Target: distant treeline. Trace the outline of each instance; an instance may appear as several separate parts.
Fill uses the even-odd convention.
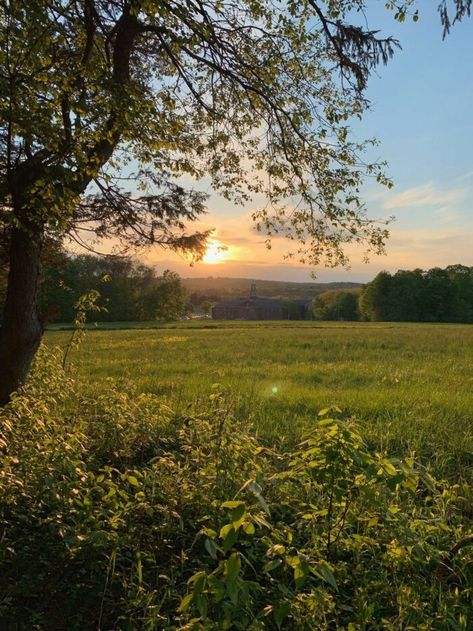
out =
[[[317,296],[312,303],[313,316],[319,320],[340,320],[438,322],[473,322],[473,268],[457,264],[449,266],[444,269],[436,268],[425,270],[400,270],[394,274],[382,272],[360,290],[351,290],[327,291]]]
[[[106,309],[93,314],[94,321],[135,321],[174,320],[191,311],[208,314],[221,297],[219,290],[203,293],[204,282],[212,279],[200,279],[199,291],[189,291],[176,273],[168,271],[159,276],[154,268],[128,258],[96,256],[88,254],[72,256],[55,249],[45,263],[42,283],[41,304],[45,322],[70,322],[75,318],[77,300],[84,293],[94,289],[100,292],[99,304]],[[400,270],[393,274],[382,272],[362,288],[347,284],[318,294],[312,301],[312,313],[316,320],[353,321],[359,320],[372,321],[473,322],[473,268],[457,264],[444,268]],[[5,291],[7,270],[0,261],[0,320]],[[241,295],[245,295],[248,289],[243,286]],[[229,281],[242,279],[222,279]]]
[[[75,305],[81,295],[91,290],[97,290],[100,294],[99,304],[106,309],[93,314],[94,321],[141,321],[178,319],[186,310],[188,302],[187,293],[182,284],[179,276],[175,272],[165,271],[160,277],[152,267],[139,263],[129,258],[96,256],[88,255],[71,256],[63,255],[60,262],[56,260],[54,264],[46,267],[42,284],[41,301],[46,320],[52,322],[71,322],[74,318],[76,310]]]
[[[392,275],[387,272],[380,272],[374,280],[365,286],[360,294],[359,303],[360,318],[369,321],[407,321],[430,322],[473,322],[473,268],[460,265],[451,265],[444,269],[434,268],[426,271],[419,269],[409,271],[401,270]]]

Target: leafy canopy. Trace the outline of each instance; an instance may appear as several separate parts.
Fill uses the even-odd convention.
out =
[[[221,2],[130,0],[103,1],[33,0],[14,2],[0,2],[1,40],[0,66],[1,122],[0,186],[4,224],[40,225],[83,242],[85,231],[92,231],[99,237],[114,237],[136,246],[146,240],[185,250],[201,248],[207,233],[187,234],[184,222],[196,220],[204,210],[205,196],[175,183],[182,175],[210,179],[215,190],[238,202],[264,192],[269,204],[254,214],[260,228],[269,234],[281,232],[306,243],[313,264],[324,254],[332,264],[344,260],[341,245],[356,238],[379,250],[387,233],[365,219],[357,189],[366,171],[385,181],[378,165],[364,165],[358,155],[364,147],[349,140],[347,121],[352,115],[360,116],[366,106],[362,93],[370,69],[390,56],[397,42],[377,39],[374,33],[343,24],[347,11],[364,6],[362,1],[317,4],[311,0],[275,3],[262,0]],[[132,187],[115,174],[134,171]]]
[[[345,244],[362,241],[370,251],[381,252],[388,234],[384,225],[367,219],[358,190],[366,174],[389,186],[381,165],[367,163],[362,155],[367,144],[352,141],[347,121],[362,114],[368,105],[362,94],[370,72],[379,62],[387,63],[398,43],[391,38],[381,39],[376,32],[349,22],[365,9],[366,0],[186,0],[16,0],[0,0],[0,175],[1,223],[70,236],[84,245],[84,236],[111,237],[133,247],[147,241],[180,250],[202,252],[208,232],[187,232],[186,225],[204,213],[206,195],[182,187],[182,176],[209,178],[214,189],[237,203],[263,193],[268,203],[253,214],[258,228],[267,235],[283,235],[298,242],[297,256],[309,263],[346,264]],[[401,21],[411,11],[412,0],[386,3]],[[455,0],[456,18],[470,11],[470,1]],[[446,30],[451,22],[445,1],[440,6]]]

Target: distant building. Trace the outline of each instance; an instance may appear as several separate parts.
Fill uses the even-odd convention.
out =
[[[303,320],[308,319],[310,300],[301,300],[285,303],[277,299],[258,297],[256,290],[256,281],[251,281],[250,297],[246,297],[222,300],[213,307],[212,312],[212,318],[218,320],[283,320],[292,319]]]

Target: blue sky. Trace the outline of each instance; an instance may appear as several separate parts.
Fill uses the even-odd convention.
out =
[[[473,168],[473,155],[471,149],[471,106],[473,91],[471,64],[473,50],[472,23],[468,20],[455,26],[450,35],[443,40],[439,18],[435,8],[436,2],[430,0],[419,5],[426,7],[419,22],[396,23],[389,19],[390,14],[383,10],[373,12],[374,17],[369,21],[374,24],[383,24],[383,32],[389,32],[399,39],[402,46],[388,66],[378,70],[378,76],[373,76],[369,84],[368,97],[372,103],[372,110],[368,112],[360,129],[362,134],[375,135],[382,141],[382,154],[390,163],[390,171],[395,180],[397,188],[417,185],[419,181],[433,179],[440,185],[450,185],[454,179]]]
[[[352,270],[318,268],[315,272],[320,280],[370,280],[381,268],[394,271],[400,268],[443,266],[455,263],[473,265],[473,136],[472,112],[473,94],[472,62],[473,58],[473,18],[455,26],[444,41],[435,0],[421,0],[419,22],[396,23],[382,0],[373,0],[367,15],[369,27],[397,37],[402,46],[387,67],[380,67],[370,81],[367,95],[372,105],[361,123],[354,124],[353,130],[357,138],[377,136],[381,144],[372,151],[370,157],[389,161],[388,172],[396,184],[390,192],[370,182],[366,184],[363,193],[370,215],[377,217],[395,215],[397,220],[392,224],[387,256],[373,259],[369,265],[362,264],[362,251],[351,250]],[[251,204],[245,209],[234,207],[213,196],[209,204],[210,213],[205,222],[217,227],[216,238],[229,246],[227,260],[216,264],[201,263],[190,269],[184,260],[158,252],[150,253],[149,260],[161,267],[171,267],[184,276],[236,276],[306,281],[310,279],[311,269],[282,260],[284,249],[277,248],[269,254],[260,239],[251,241]]]

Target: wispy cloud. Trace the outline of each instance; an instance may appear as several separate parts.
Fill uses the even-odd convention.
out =
[[[319,267],[316,271],[320,280],[351,280],[370,281],[382,268],[394,272],[399,269],[442,267],[458,262],[473,266],[473,250],[471,246],[473,222],[469,209],[469,199],[473,192],[473,182],[460,182],[456,179],[447,187],[441,187],[432,181],[403,190],[396,194],[388,193],[386,197],[374,195],[367,199],[369,214],[374,215],[376,206],[388,209],[400,209],[399,219],[391,225],[391,237],[387,243],[387,256],[373,257],[368,265],[362,264],[362,248],[353,244],[347,248],[352,264],[349,272],[342,269],[330,270]],[[284,260],[284,254],[294,245],[283,239],[273,239],[271,251],[266,248],[264,235],[255,231],[251,216],[251,209],[236,208],[234,213],[224,213],[217,207],[205,217],[205,227],[215,228],[214,238],[228,247],[226,259],[212,265],[202,262],[190,268],[188,260],[173,253],[154,250],[148,252],[148,261],[161,269],[168,267],[177,271],[183,276],[208,276],[266,278],[309,281],[312,269],[293,260]]]
[[[431,181],[424,184],[406,190],[390,198],[385,202],[384,207],[388,209],[433,206],[444,206],[461,201],[465,196],[465,192],[464,188],[454,188],[442,191],[437,189]]]
[[[462,175],[457,178],[457,181],[464,181],[471,180],[473,177],[473,170],[471,170]]]
[[[354,262],[353,273],[370,271],[373,277],[382,268],[393,272],[399,269],[412,269],[418,267],[425,269],[438,266],[443,267],[451,264],[460,263],[467,265],[473,265],[473,251],[471,247],[471,232],[461,232],[458,226],[440,229],[436,226],[415,229],[395,227],[387,244],[387,256],[382,258],[374,258],[369,266],[363,268],[356,260],[356,253],[353,257]]]

